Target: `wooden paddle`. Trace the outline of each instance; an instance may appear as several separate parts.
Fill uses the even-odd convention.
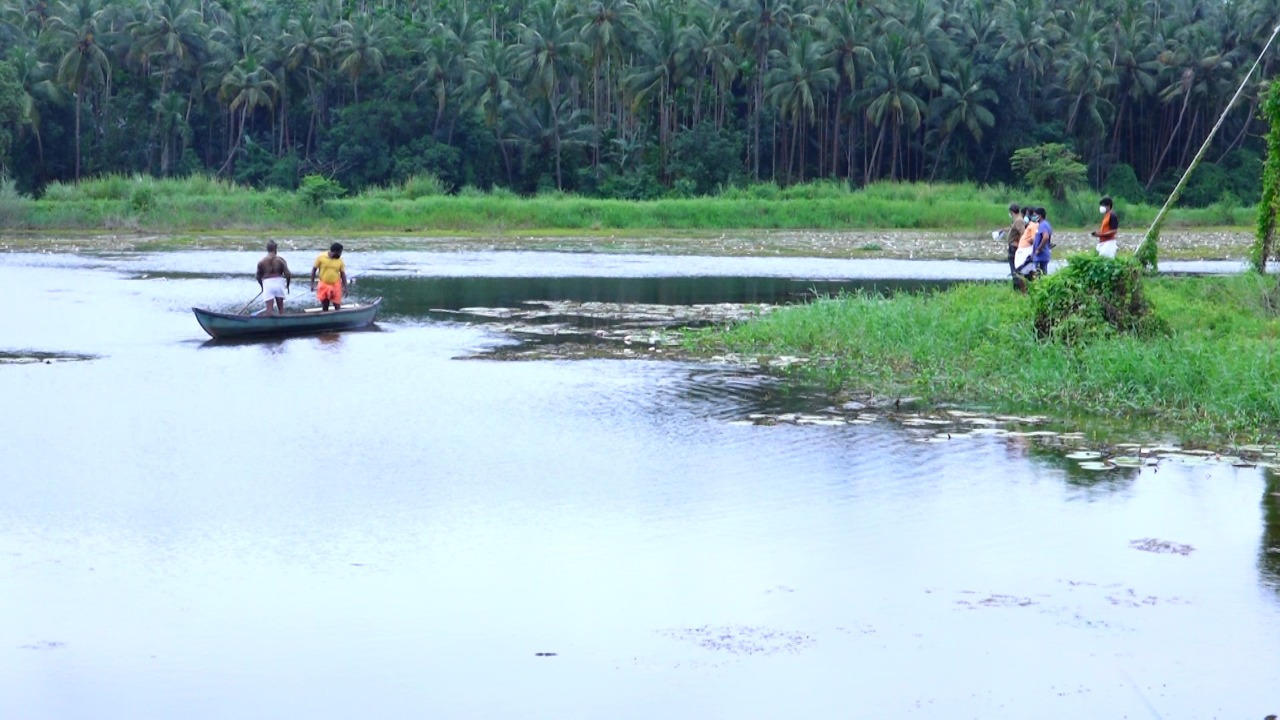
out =
[[[260,290],[253,298],[244,305],[237,314],[244,314],[248,308],[258,297],[262,295],[263,291],[264,290]]]

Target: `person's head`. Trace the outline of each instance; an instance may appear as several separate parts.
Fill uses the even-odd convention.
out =
[[[1105,197],[1100,201],[1100,205],[1099,207],[1100,213],[1104,214],[1112,210],[1113,206],[1113,202],[1111,197]]]
[[[270,254],[275,254],[277,251],[277,243],[274,241],[269,241],[266,245],[266,251]]]
[[[1035,209],[1035,213],[1039,219],[1043,220],[1047,220],[1047,210],[1043,207],[1039,207]]]
[[[1033,222],[1037,222],[1041,219],[1040,210],[1039,208],[1028,208],[1028,216],[1029,220]]]
[[[338,258],[342,255],[343,247],[341,243],[335,242],[330,247],[329,251],[329,255],[333,258]]]
[[[1020,206],[1016,203],[1011,203],[1008,209],[1011,216],[1017,216],[1021,214],[1021,210]]]

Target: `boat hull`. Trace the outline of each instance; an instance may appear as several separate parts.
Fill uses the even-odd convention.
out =
[[[191,308],[200,325],[212,338],[221,339],[267,337],[329,332],[355,329],[367,326],[375,321],[381,302],[381,297],[363,305],[326,312],[287,313],[282,315],[261,316],[221,313],[199,308]]]

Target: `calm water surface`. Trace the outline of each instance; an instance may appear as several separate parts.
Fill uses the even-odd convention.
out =
[[[733,423],[771,401],[769,384],[721,367],[646,361],[502,362],[453,359],[510,340],[482,326],[435,320],[427,310],[561,297],[656,302],[772,301],[859,275],[833,261],[785,260],[702,265],[687,258],[637,261],[591,256],[352,254],[357,291],[389,296],[379,331],[234,345],[208,344],[188,309],[196,304],[236,309],[257,290],[241,275],[257,257],[233,252],[115,256],[0,255],[0,282],[24,311],[0,315],[0,351],[50,351],[98,355],[94,361],[0,365],[0,453],[0,718],[707,718],[1090,717],[1259,718],[1280,708],[1280,481],[1260,468],[1170,465],[1092,476],[1025,438],[979,438],[925,445],[889,421],[842,427],[753,426]],[[1141,553],[1129,543],[1145,537],[1195,546],[1189,555]]]

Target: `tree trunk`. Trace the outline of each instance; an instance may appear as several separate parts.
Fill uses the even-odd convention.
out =
[[[75,117],[75,181],[77,186],[81,177],[81,112],[83,92],[83,84],[77,90],[76,96]]]
[[[1177,121],[1162,152],[1160,153],[1152,167],[1148,182],[1146,183],[1145,190],[1149,191],[1158,175],[1165,157],[1176,138],[1176,136],[1181,127],[1190,98],[1190,88],[1188,87],[1184,92],[1184,101],[1180,110]]]

